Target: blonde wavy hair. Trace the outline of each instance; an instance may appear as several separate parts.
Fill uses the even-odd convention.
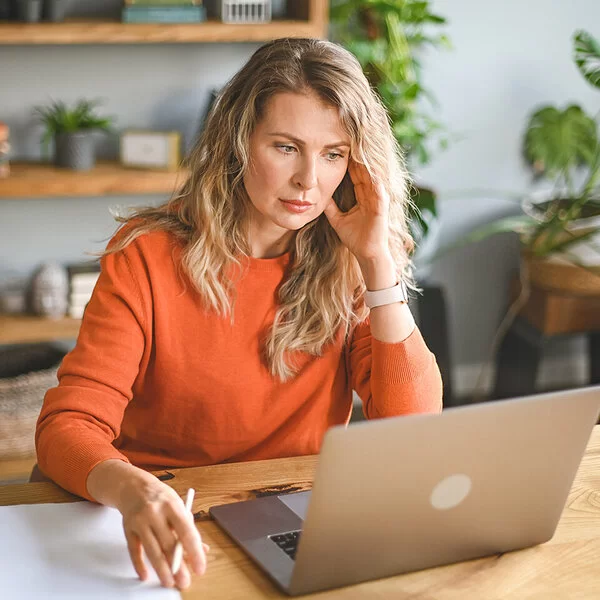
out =
[[[240,260],[250,255],[247,232],[250,201],[243,184],[243,177],[249,165],[249,139],[270,98],[281,92],[314,92],[327,104],[337,109],[341,122],[351,141],[350,157],[366,166],[374,180],[383,184],[390,196],[390,250],[396,262],[399,275],[411,281],[410,253],[414,247],[406,221],[409,180],[385,108],[370,86],[354,56],[338,45],[318,39],[285,39],[272,41],[260,47],[223,89],[208,116],[202,133],[186,161],[191,174],[178,193],[162,206],[142,208],[116,220],[129,225],[120,238],[107,252],[116,253],[141,235],[156,230],[168,230],[184,241],[183,269],[207,305],[221,316],[234,318],[235,278],[224,276],[242,265]],[[266,362],[272,375],[285,380],[297,373],[292,354],[298,352],[319,356],[342,328],[346,339],[356,324],[366,318],[368,311],[363,300],[365,285],[356,259],[341,242],[323,213],[296,233],[286,277],[278,289],[278,306],[272,328],[263,345]],[[346,211],[356,204],[352,183],[347,174],[333,196],[341,210]]]

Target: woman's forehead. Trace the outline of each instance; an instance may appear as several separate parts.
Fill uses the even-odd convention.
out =
[[[333,144],[350,144],[350,138],[340,117],[338,108],[325,102],[313,92],[303,92],[299,93],[287,92],[281,92],[272,96],[265,105],[262,117],[257,125],[257,129],[263,134],[267,135],[285,133],[304,141],[307,141],[312,138],[327,139],[324,145]]]

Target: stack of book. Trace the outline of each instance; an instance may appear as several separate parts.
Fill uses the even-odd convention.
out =
[[[82,319],[85,308],[89,301],[100,274],[100,265],[97,262],[93,263],[89,263],[70,265],[66,266],[69,278],[68,315],[73,318]]]
[[[206,20],[206,10],[202,3],[202,0],[125,0],[125,4],[122,11],[122,22],[129,23],[198,23]]]

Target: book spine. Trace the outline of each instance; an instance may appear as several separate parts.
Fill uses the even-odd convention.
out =
[[[72,318],[78,319],[82,318],[85,310],[85,306],[70,306],[68,309],[68,316]]]
[[[66,265],[67,271],[70,277],[77,274],[88,273],[100,273],[100,266],[99,261],[95,260],[96,261],[91,261],[79,263],[70,264]]]
[[[96,281],[100,275],[100,271],[90,271],[88,272],[77,272],[69,274],[69,280],[71,283],[76,282],[91,282],[95,284]]]
[[[130,6],[175,6],[198,6],[202,5],[202,0],[125,0],[125,5]]]
[[[89,290],[93,290],[100,275],[91,273],[83,274],[84,273],[72,276],[69,281],[70,291],[73,292],[81,292]]]
[[[85,291],[72,291],[69,295],[68,301],[70,306],[85,306],[90,301],[92,294],[93,290],[87,290]]]
[[[201,22],[206,20],[206,12],[204,8],[200,6],[170,7],[131,6],[123,8],[122,17],[122,21],[126,23],[192,23]]]

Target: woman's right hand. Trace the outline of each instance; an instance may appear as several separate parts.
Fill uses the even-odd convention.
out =
[[[145,580],[148,575],[143,556],[144,552],[163,585],[169,587],[187,588],[191,582],[189,567],[197,574],[204,574],[206,567],[206,554],[208,546],[203,544],[190,512],[185,510],[184,502],[174,490],[149,473],[122,461],[110,459],[96,466],[88,475],[87,486],[89,494],[100,503],[117,508],[122,513],[124,531],[133,565],[140,579]],[[171,571],[171,562],[178,540],[182,543],[185,558],[175,576]]]

